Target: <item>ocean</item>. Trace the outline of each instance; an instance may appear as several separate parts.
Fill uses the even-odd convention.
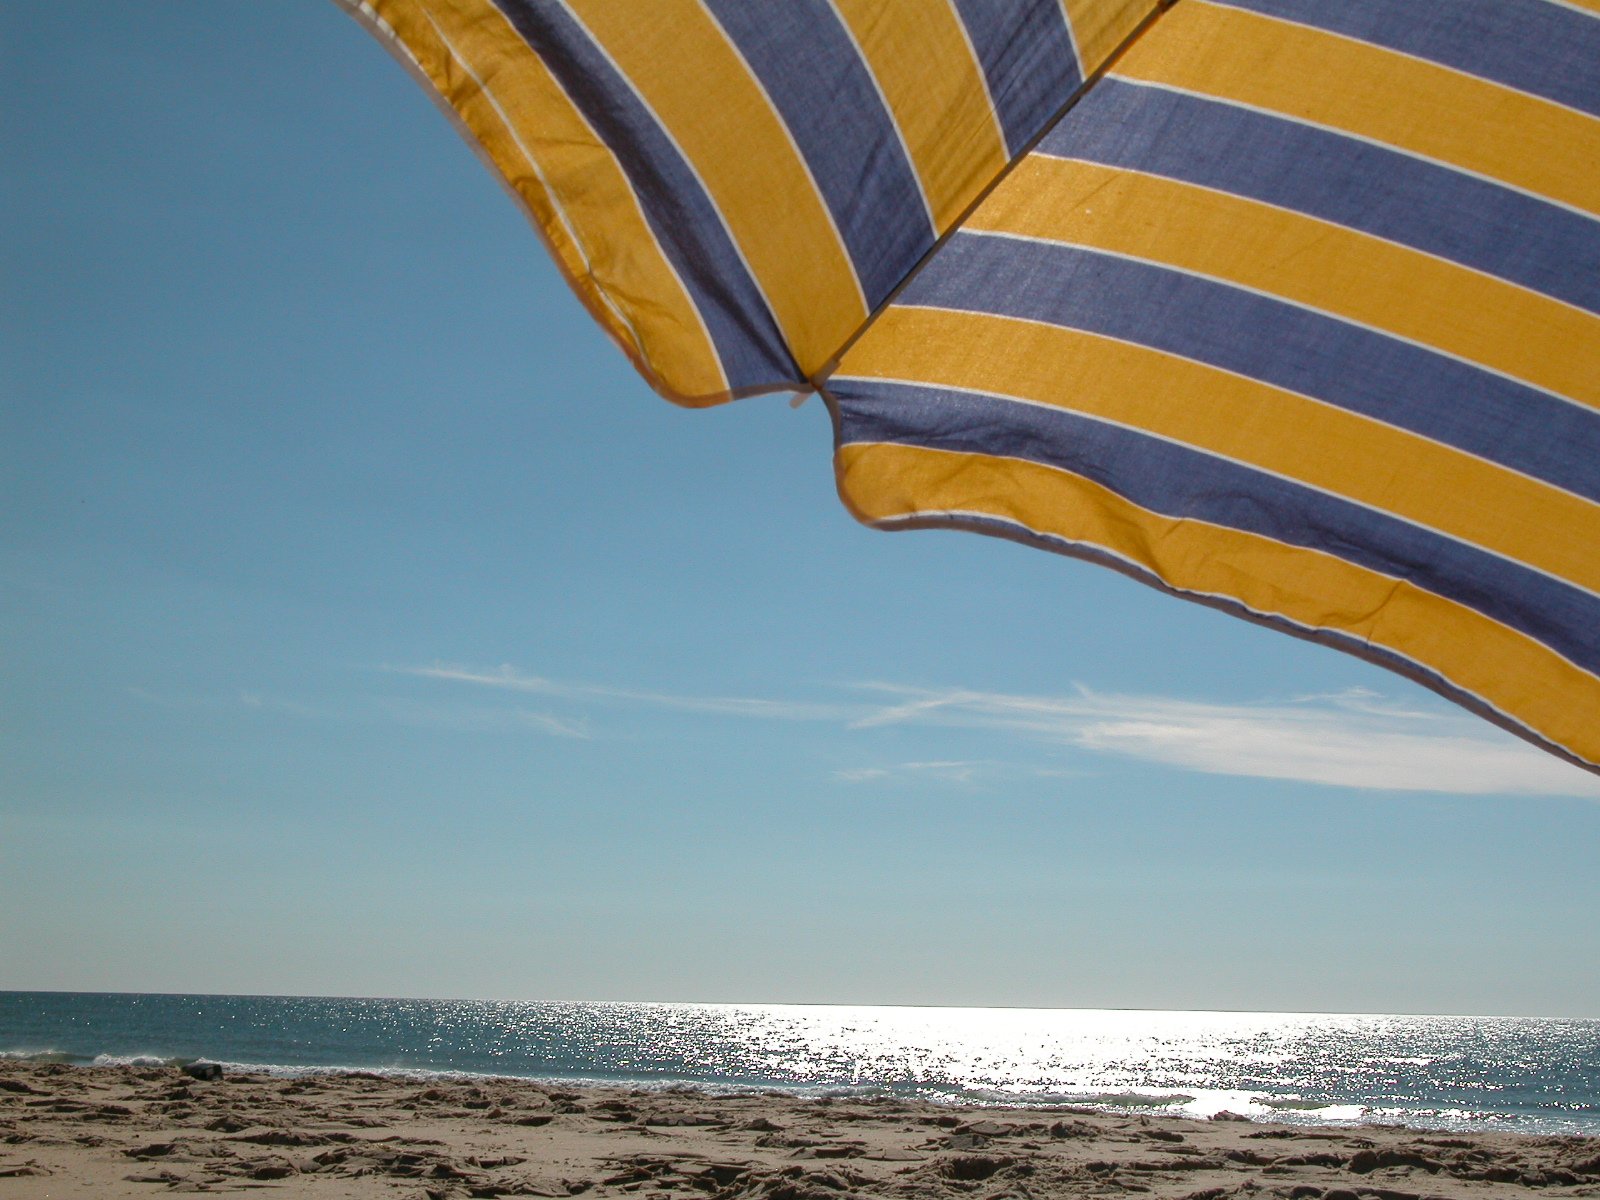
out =
[[[1077,1010],[613,1003],[0,992],[0,1056],[92,1066],[205,1059],[232,1069],[286,1075],[357,1070],[414,1077],[496,1075],[568,1082],[726,1090],[777,1089],[804,1094],[888,1094],[951,1103],[998,1105],[1073,1105],[1192,1116],[1228,1111],[1259,1119],[1321,1124],[1386,1122],[1422,1128],[1600,1135],[1600,1021],[1465,1017]]]

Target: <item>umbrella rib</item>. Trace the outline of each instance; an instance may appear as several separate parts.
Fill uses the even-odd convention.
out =
[[[961,231],[972,215],[1032,151],[1117,63],[1132,45],[1160,20],[1180,0],[1158,0],[1157,5],[1114,50],[981,190],[951,224],[825,362],[807,376],[807,382],[828,400],[825,384],[849,351],[918,276],[953,235]]]

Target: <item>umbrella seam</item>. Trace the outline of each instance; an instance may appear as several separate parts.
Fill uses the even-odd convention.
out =
[[[873,325],[881,314],[887,311],[956,233],[963,231],[966,222],[1043,140],[1110,71],[1132,46],[1180,0],[1158,0],[1157,5],[1071,95],[1028,141],[984,187],[893,288],[822,365],[805,378],[827,400],[824,384],[838,368],[843,358]]]

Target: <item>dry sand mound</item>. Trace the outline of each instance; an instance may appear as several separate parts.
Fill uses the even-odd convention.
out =
[[[274,1189],[283,1196],[445,1198],[572,1195],[715,1200],[863,1200],[867,1198],[1009,1200],[1120,1196],[1204,1200],[1249,1196],[1255,1200],[1435,1200],[1476,1197],[1600,1197],[1600,1139],[1437,1135],[1393,1127],[1330,1129],[1113,1115],[1083,1110],[962,1109],[893,1100],[804,1100],[776,1093],[713,1097],[689,1091],[554,1088],[515,1079],[432,1085],[362,1074],[285,1079],[243,1075],[199,1082],[167,1070],[0,1063],[0,1200]]]

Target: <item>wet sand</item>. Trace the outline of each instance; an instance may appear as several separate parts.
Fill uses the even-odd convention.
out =
[[[1316,1200],[1600,1196],[1600,1138],[1435,1134],[1389,1126],[1310,1128],[1222,1118],[1206,1121],[1064,1109],[959,1108],[888,1099],[802,1099],[775,1093],[714,1097],[695,1092],[561,1087],[508,1079],[429,1083],[373,1076],[333,1075],[291,1079],[246,1075],[199,1082],[171,1069],[0,1063],[0,1198],[153,1196],[170,1192],[258,1192],[288,1197],[433,1198],[584,1195],[727,1200],[845,1200],[874,1197],[1009,1200],[1120,1196],[1204,1200],[1240,1197]]]

